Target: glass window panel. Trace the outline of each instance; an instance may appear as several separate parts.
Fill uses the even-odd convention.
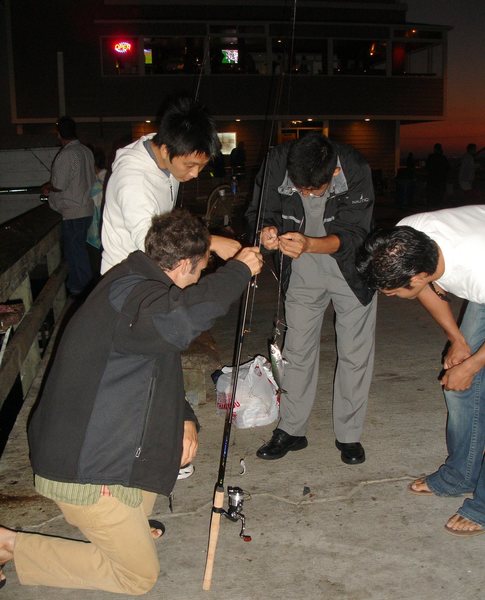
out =
[[[166,74],[189,73],[197,73],[202,65],[204,49],[203,48],[203,38],[178,38],[161,37],[159,38],[144,38],[144,45],[145,67],[145,74]]]
[[[210,57],[211,73],[219,74],[220,73],[239,73],[250,74],[265,73],[267,70],[266,44],[264,38],[213,37],[210,41]]]
[[[225,155],[229,155],[236,146],[236,132],[224,132],[217,134],[221,143],[221,152]]]
[[[392,53],[392,71],[393,75],[413,75],[442,76],[443,72],[443,49],[441,45],[435,45],[428,43],[417,41],[413,42],[394,42]]]
[[[383,41],[371,40],[334,40],[333,45],[333,70],[334,74],[373,75],[386,75],[386,59],[387,43]]]

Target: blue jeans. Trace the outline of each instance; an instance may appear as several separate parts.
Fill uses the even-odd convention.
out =
[[[485,369],[482,368],[476,375],[469,389],[462,392],[444,391],[448,411],[447,432],[447,445],[449,454],[444,465],[426,478],[427,485],[437,496],[456,496],[473,491],[474,497],[466,500],[458,513],[485,527],[485,466],[483,458],[485,447]],[[473,353],[485,343],[485,305],[469,302],[460,328]]]
[[[67,219],[62,221],[62,236],[64,256],[68,266],[67,288],[71,294],[76,295],[81,294],[93,278],[86,242],[87,232],[92,220],[92,216],[75,219]]]

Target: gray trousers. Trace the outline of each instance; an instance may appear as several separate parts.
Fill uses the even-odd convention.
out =
[[[347,443],[360,441],[364,422],[374,361],[376,312],[377,300],[376,295],[368,306],[364,306],[359,302],[342,276],[334,259],[327,255],[303,255],[294,262],[285,304],[287,330],[283,354],[288,362],[282,384],[284,390],[281,399],[279,428],[292,435],[301,436],[306,434],[310,413],[315,399],[318,381],[321,329],[325,310],[331,301],[334,306],[337,353],[337,365],[335,373],[333,395],[333,424],[336,440]]]

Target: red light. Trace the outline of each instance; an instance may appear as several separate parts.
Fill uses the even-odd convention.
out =
[[[127,41],[120,41],[115,43],[113,47],[115,51],[116,52],[120,54],[126,54],[131,52],[132,48],[132,43]]]

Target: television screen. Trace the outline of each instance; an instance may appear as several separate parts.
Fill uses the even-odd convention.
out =
[[[237,64],[238,62],[238,49],[222,49],[222,64]]]
[[[153,58],[152,49],[144,48],[144,58],[145,64],[149,65],[153,64]]]

